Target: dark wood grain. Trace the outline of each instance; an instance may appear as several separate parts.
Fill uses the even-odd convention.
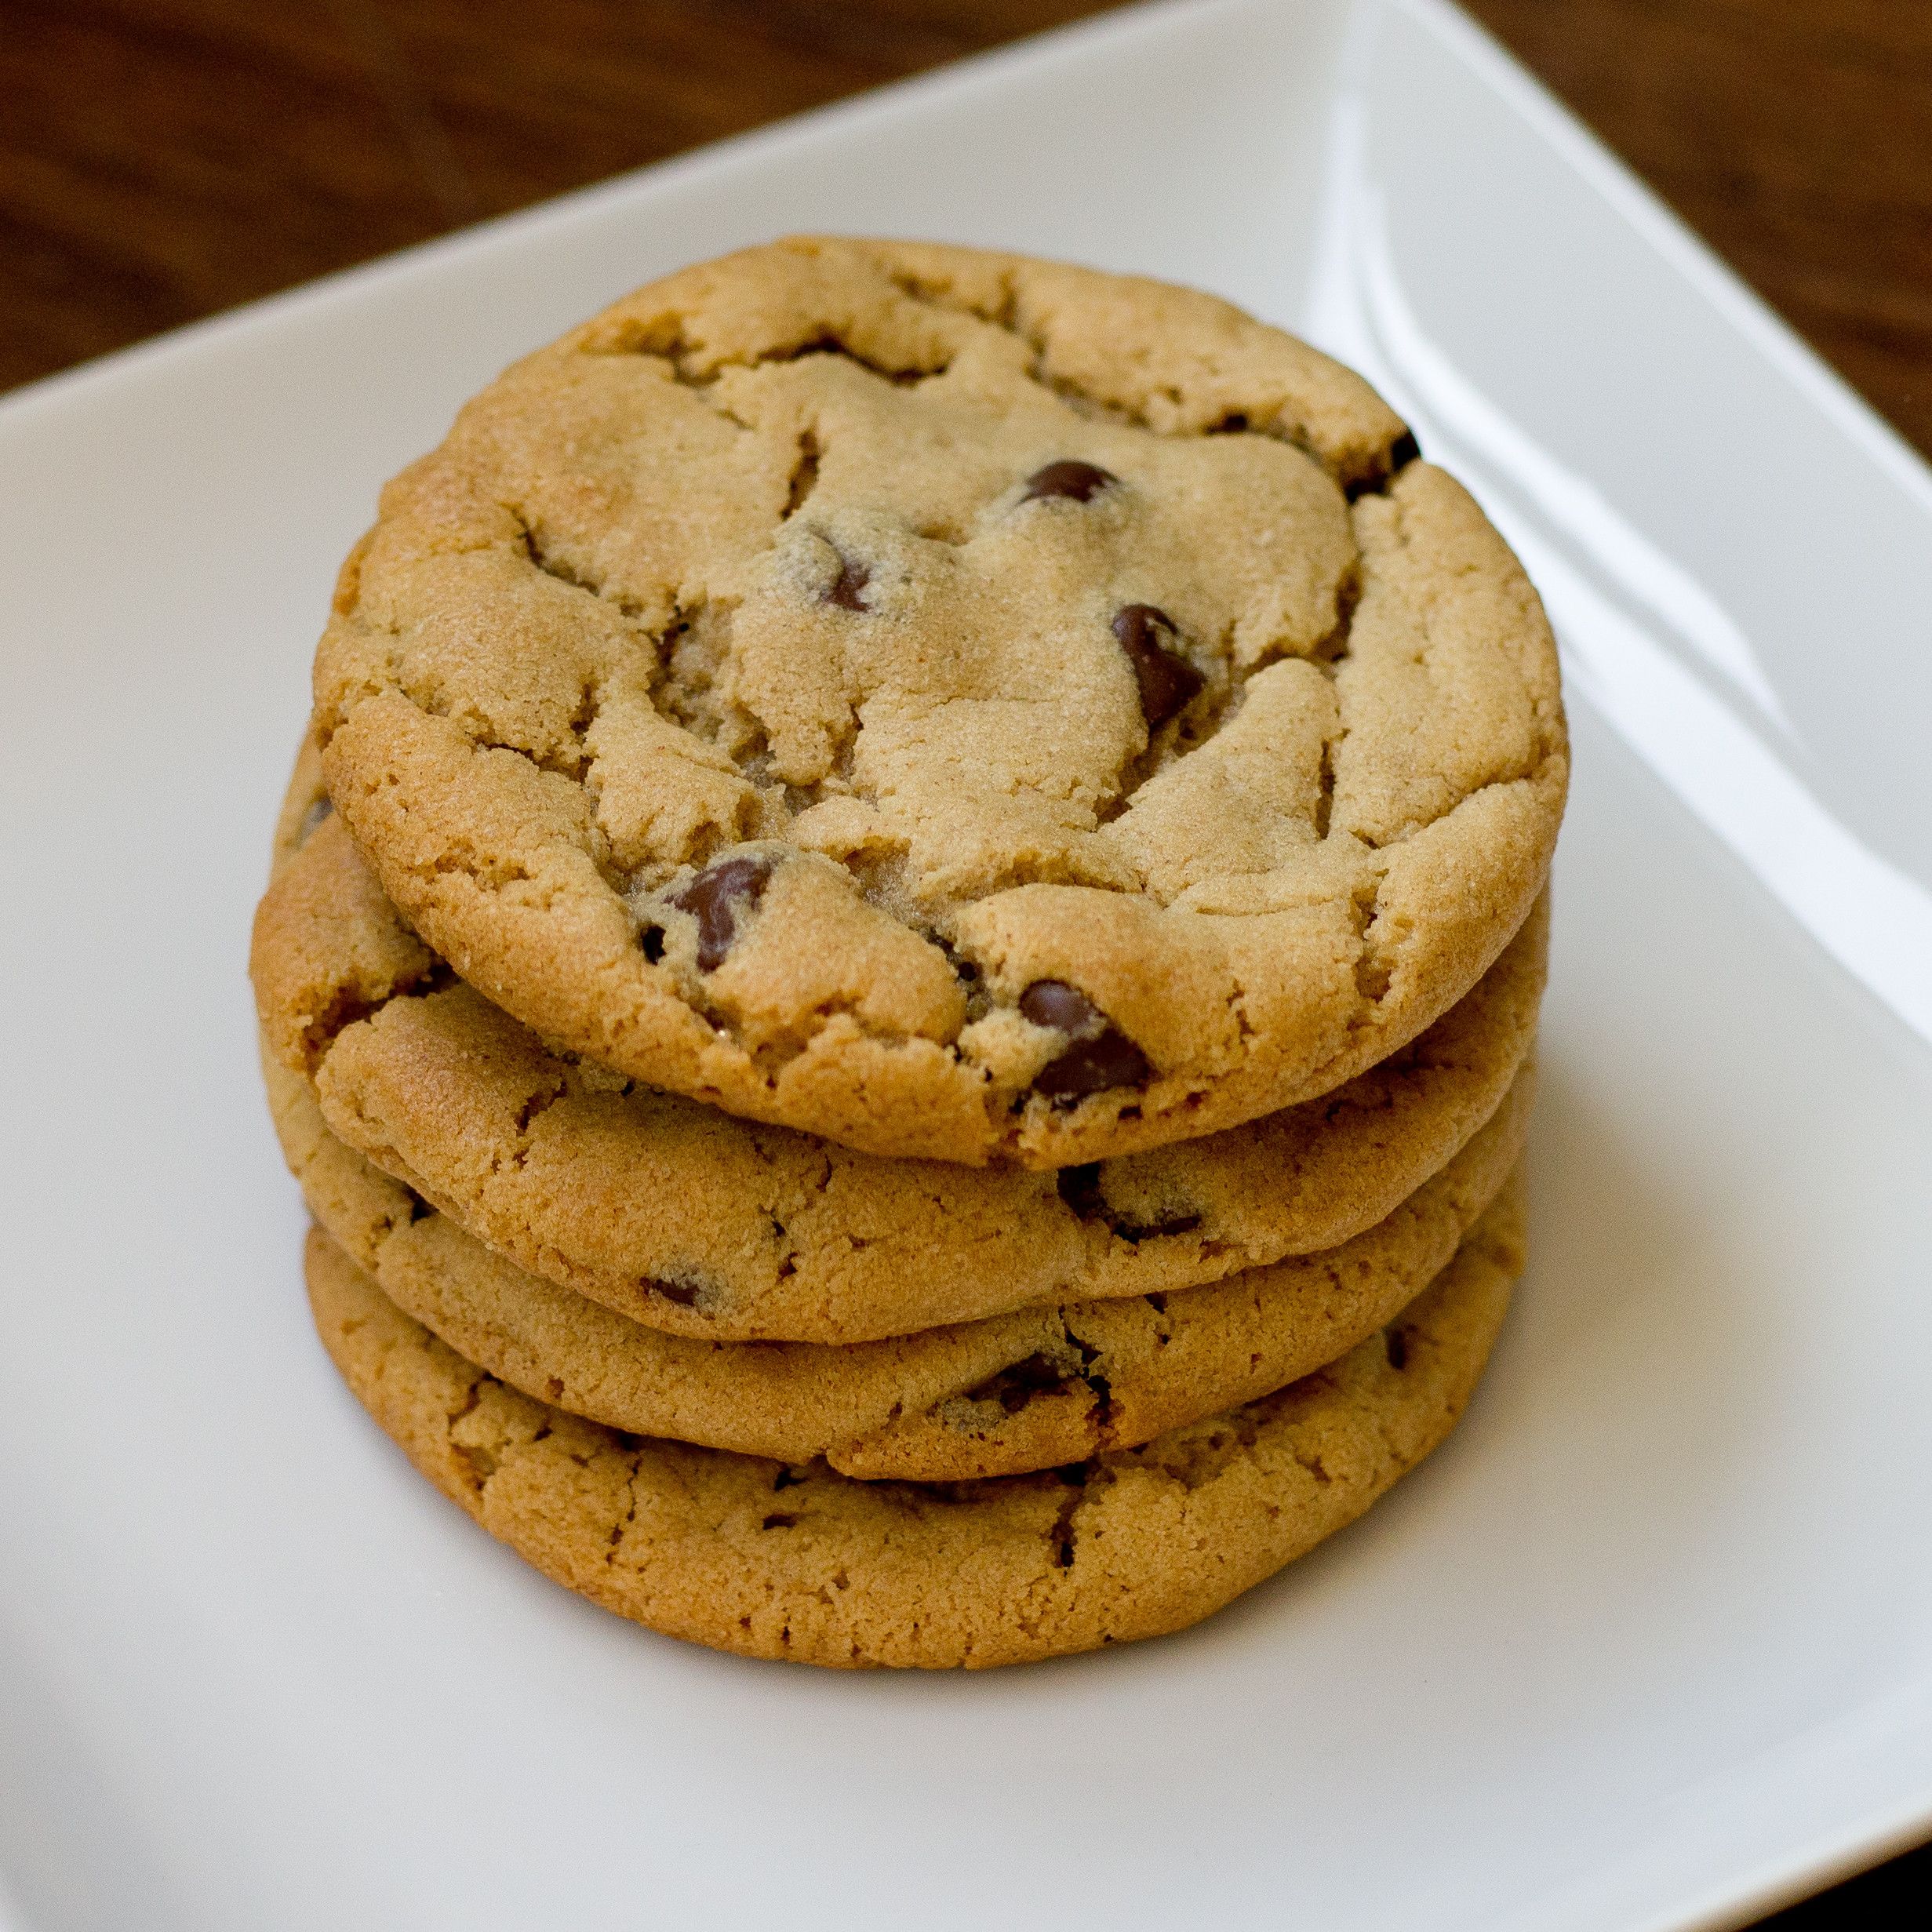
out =
[[[1098,9],[1097,0],[0,0],[0,387],[322,274]]]
[[[9,387],[278,289],[1100,8],[1097,0],[0,0],[0,387]],[[1923,452],[1932,446],[1932,0],[1468,0],[1471,10],[1576,111]],[[1913,1854],[1770,1923],[1783,1932],[1825,1932],[1828,1912],[1878,1923],[1916,1916],[1932,1898],[1932,1851]]]
[[[0,387],[284,286],[1001,41],[1099,9],[1094,0],[314,0],[303,7],[205,0],[0,0]],[[1932,5],[1925,0],[1472,0],[1472,10],[1562,96],[1923,450],[1932,446]]]

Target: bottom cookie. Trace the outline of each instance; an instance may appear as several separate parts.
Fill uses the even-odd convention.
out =
[[[945,1485],[854,1481],[820,1462],[797,1465],[620,1433],[518,1393],[459,1355],[399,1309],[322,1234],[310,1234],[307,1272],[318,1333],[358,1400],[436,1486],[545,1574],[606,1607],[665,1633],[742,1654],[839,1666],[981,1667],[1035,1660],[1173,1632],[1206,1617],[1355,1518],[1444,1438],[1465,1406],[1500,1327],[1523,1257],[1520,1203],[1514,1214],[1493,1210],[1437,1279],[1398,1319],[1328,1367],[1261,1399],[1059,1472]]]

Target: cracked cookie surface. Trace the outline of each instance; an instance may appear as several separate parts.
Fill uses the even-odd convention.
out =
[[[661,1333],[516,1268],[329,1135],[300,1079],[271,1064],[265,1068],[278,1136],[311,1210],[329,1238],[402,1308],[464,1355],[525,1392],[617,1428],[800,1462],[819,1455],[853,1476],[949,1481],[1049,1468],[1126,1445],[1264,1393],[1322,1366],[1399,1315],[1481,1221],[1496,1239],[1520,1217],[1508,1176],[1522,1148],[1532,1096],[1526,1072],[1498,1115],[1448,1166],[1380,1224],[1338,1248],[1170,1295],[1052,1305],[857,1345],[711,1343]]]
[[[1363,383],[1294,340],[1191,291],[970,250],[820,239],[757,249],[653,284],[514,369],[464,411],[447,442],[387,487],[377,524],[346,564],[315,665],[315,715],[333,802],[414,929],[465,981],[544,1035],[636,1079],[879,1154],[1061,1167],[1204,1133],[1325,1093],[1410,1040],[1476,982],[1523,920],[1543,882],[1568,770],[1553,647],[1536,597],[1500,538]]]
[[[1354,1519],[1445,1437],[1466,1406],[1503,1321],[1523,1253],[1514,1239],[1469,1242],[1389,1333],[1377,1333],[1330,1366],[1262,1399],[1053,1473],[944,1485],[854,1481],[816,1461],[798,1464],[623,1434],[529,1398],[469,1363],[406,1315],[318,1232],[311,1235],[310,1294],[319,1337],[358,1399],[428,1478],[493,1535],[554,1580],[613,1611],[671,1635],[749,1656],[838,1666],[982,1667],[1035,1660],[1172,1632],[1200,1620]]]
[[[312,745],[304,751],[285,806],[273,883],[259,914],[253,966],[264,1034],[277,1059],[313,1080],[332,1131],[517,1264],[638,1320],[696,1338],[853,1342],[966,1321],[1043,1301],[1164,1293],[1340,1243],[1381,1221],[1461,1148],[1497,1107],[1533,1041],[1546,951],[1546,907],[1540,906],[1475,988],[1408,1048],[1320,1100],[1217,1134],[1053,1173],[880,1159],[656,1092],[555,1050],[440,970],[373,880],[326,804]]]

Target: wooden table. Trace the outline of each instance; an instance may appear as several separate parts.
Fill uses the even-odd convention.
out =
[[[280,7],[256,0],[0,0],[0,388],[329,271],[1042,27],[1101,10],[1094,0],[320,0]],[[1465,0],[1464,3],[1639,172],[1921,451],[1932,456],[1932,0]],[[1932,1847],[1770,1922],[1784,1932],[1823,1932],[1828,1904],[1872,1918],[1932,1899]]]
[[[1100,8],[1093,0],[319,0],[279,7],[246,0],[0,0],[0,387],[462,224]],[[1932,455],[1932,5],[1925,0],[1472,0],[1472,10],[1604,136],[1921,449]]]

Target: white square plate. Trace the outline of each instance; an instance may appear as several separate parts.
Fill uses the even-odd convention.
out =
[[[1932,1825],[1932,806],[1922,748],[1932,709],[1932,484],[1923,468],[1464,20],[1434,0],[1219,0],[1134,12],[740,141],[200,327],[24,394],[0,409],[5,759],[0,759],[5,1284],[0,1293],[0,1883],[22,1928],[897,1927],[1658,1928],[1730,1924]],[[624,1625],[544,1582],[429,1491],[355,1408],[311,1339],[298,1278],[299,1210],[257,1097],[244,944],[331,575],[378,488],[498,366],[634,283],[733,244],[813,226],[997,243],[1205,283],[1363,363],[1484,497],[1544,583],[1569,653],[1577,755],[1534,1153],[1535,1261],[1489,1379],[1460,1435],[1364,1522],[1199,1629],[1123,1652],[980,1677],[839,1676],[714,1656]]]

